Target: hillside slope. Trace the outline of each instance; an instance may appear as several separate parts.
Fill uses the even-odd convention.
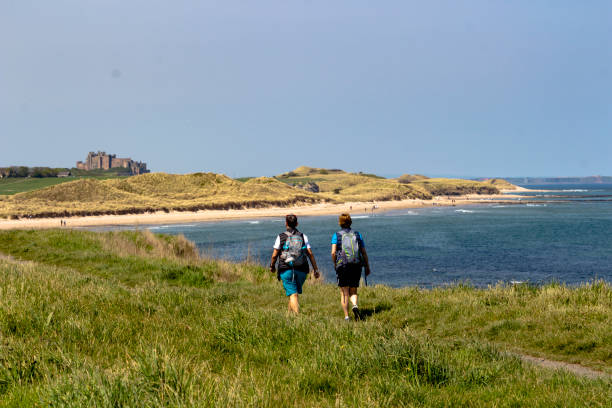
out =
[[[370,174],[358,173],[350,173],[337,169],[324,169],[302,166],[290,172],[275,176],[279,180],[292,185],[298,185],[308,183],[315,183],[319,188],[322,196],[334,201],[371,201],[376,200],[381,201],[407,199],[431,199],[435,196],[448,195],[477,194],[499,194],[499,189],[489,183],[467,180],[439,178],[429,178],[419,175],[405,175],[395,179],[387,179]]]
[[[293,188],[273,178],[258,178],[242,183],[225,176],[211,173],[198,173],[186,175],[173,175],[161,173],[151,173],[123,179],[98,180],[92,179],[83,179],[9,197],[0,197],[0,214],[7,216],[25,216],[36,217],[138,213],[160,211],[194,211],[205,209],[249,208],[276,205],[285,206],[297,203],[308,203],[320,200],[314,194]]]
[[[336,286],[309,279],[300,298],[301,316],[286,315],[286,297],[274,276],[261,266],[201,259],[193,245],[183,238],[133,231],[96,233],[88,231],[47,230],[0,232],[0,406],[13,407],[338,407],[492,407],[609,406],[611,381],[582,378],[525,364],[507,350],[583,364],[608,373],[612,372],[612,344],[609,331],[612,313],[612,288],[601,281],[570,288],[558,284],[539,287],[520,285],[474,289],[464,285],[434,289],[374,287],[359,289],[364,321],[344,323]]]

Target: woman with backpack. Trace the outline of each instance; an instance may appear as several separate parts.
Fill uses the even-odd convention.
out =
[[[332,247],[331,252],[332,258],[336,272],[338,284],[341,292],[341,304],[345,317],[345,321],[349,321],[348,302],[350,298],[352,305],[352,310],[356,320],[360,320],[361,316],[358,305],[358,299],[357,290],[360,280],[362,267],[365,267],[365,273],[367,277],[370,273],[370,268],[368,258],[363,239],[360,233],[351,229],[352,221],[349,214],[345,213],[340,215],[339,220],[339,224],[342,229],[334,234],[331,241]]]
[[[291,214],[286,216],[286,231],[277,236],[273,249],[270,265],[271,272],[276,272],[276,267],[277,257],[279,260],[277,279],[282,280],[286,295],[289,297],[288,308],[289,312],[299,313],[299,307],[298,294],[302,294],[302,286],[307,276],[309,269],[308,258],[313,266],[315,279],[319,277],[319,271],[312,251],[307,236],[296,229],[298,224],[296,215]]]

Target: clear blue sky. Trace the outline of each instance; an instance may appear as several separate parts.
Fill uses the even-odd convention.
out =
[[[272,175],[303,165],[390,174],[413,173],[464,176],[530,176],[612,175],[612,1],[559,0],[369,1],[352,0],[252,1],[141,0],[55,1],[0,0],[0,165],[72,166],[91,150],[104,150],[147,162],[152,170],[179,173],[213,171],[233,176]]]

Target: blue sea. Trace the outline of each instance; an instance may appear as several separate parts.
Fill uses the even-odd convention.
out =
[[[511,204],[488,203],[451,207],[432,207],[369,213],[353,213],[353,228],[361,232],[365,241],[372,269],[368,284],[383,284],[395,287],[409,286],[434,287],[462,282],[481,287],[502,282],[508,283],[525,282],[539,284],[555,281],[573,285],[601,278],[612,283],[612,185],[557,185],[553,186],[528,186],[533,189],[545,189],[550,191],[524,194]],[[264,265],[268,264],[276,235],[284,230],[284,218],[263,218],[259,219],[143,227],[159,233],[182,234],[196,243],[203,253],[212,257],[238,261],[248,258]],[[335,280],[330,253],[331,235],[338,230],[337,216],[299,217],[299,229],[307,235],[323,275],[330,283]]]

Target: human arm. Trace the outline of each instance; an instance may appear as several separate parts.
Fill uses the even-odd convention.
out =
[[[315,278],[319,278],[320,275],[318,267],[313,253],[311,249],[309,248],[308,247],[306,251],[308,258],[309,258],[314,270],[314,274]]]
[[[279,255],[280,251],[279,249],[274,249],[271,257],[270,264],[270,271],[273,273],[277,272],[276,271],[276,262]]]
[[[361,246],[359,249],[362,257],[363,263],[365,267],[365,273],[367,277],[371,272],[369,264],[369,262],[367,254],[365,247]]]
[[[332,261],[335,268],[337,257],[337,253],[336,255],[337,248],[337,244],[332,244],[331,253]]]

